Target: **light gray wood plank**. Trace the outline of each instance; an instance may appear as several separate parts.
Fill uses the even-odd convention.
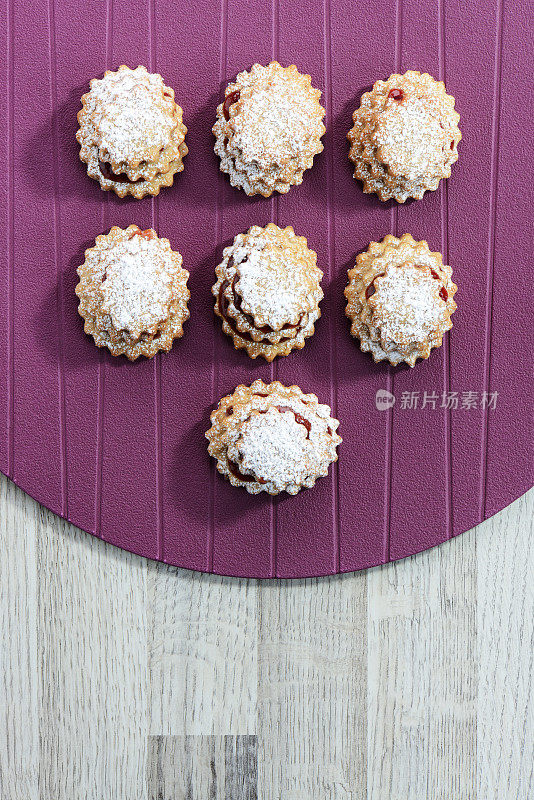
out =
[[[148,780],[148,800],[224,800],[224,743],[219,736],[150,736],[149,741],[147,782]]]
[[[369,687],[368,725],[369,743],[368,800],[382,800],[389,797],[407,800],[476,800],[476,698],[477,676],[476,648],[476,540],[472,532],[431,550],[400,562],[370,571],[368,577],[368,665]]]
[[[39,760],[38,697],[39,673],[37,663],[37,619],[38,615],[36,539],[39,534],[40,507],[0,474],[0,797],[4,800],[37,800]]]
[[[148,641],[150,684],[149,713],[149,734],[154,735],[246,735],[256,733],[257,669],[257,597],[255,581],[231,579],[190,572],[152,563],[149,567],[148,590]]]
[[[255,736],[165,736],[149,738],[148,800],[257,800],[257,753]]]
[[[526,800],[534,795],[532,776],[534,730],[532,688],[534,554],[532,544],[534,492],[471,533],[405,562],[361,574],[314,581],[254,583],[192,574],[145,562],[83,534],[50,515],[0,475],[0,795],[3,800],[103,800],[146,800],[156,781],[154,748],[165,746],[164,775],[189,759],[190,797],[226,799],[244,788],[254,797],[254,747],[257,751],[257,797],[280,800],[360,798]],[[221,735],[148,738],[146,734],[176,729]],[[215,781],[209,753],[215,754]]]
[[[145,616],[146,564],[144,560],[103,543],[43,511],[38,544],[39,614],[38,668],[40,681],[39,735],[40,739],[40,800],[103,800],[145,799],[146,737],[146,628]]]
[[[301,797],[310,800],[359,800],[366,797],[367,646],[366,637],[366,575],[361,573],[324,579],[289,582],[267,582],[260,585],[258,719],[258,792],[262,800],[296,800]]]
[[[479,531],[484,546],[479,546],[477,560],[477,656],[479,675],[478,700],[478,767],[477,771],[478,799],[483,800],[501,800],[506,797],[515,800],[531,800],[534,796],[534,693],[533,670],[534,638],[534,490],[489,521]]]
[[[64,524],[55,523],[51,515],[39,551],[40,601],[39,633],[41,692],[40,727],[41,751],[41,800],[65,800],[80,796],[88,799],[143,797],[140,787],[144,781],[146,734],[145,704],[146,646],[144,611],[145,570],[142,560],[102,544]]]
[[[225,736],[225,800],[257,800],[257,736]]]
[[[146,668],[146,637],[144,615],[145,562],[83,534],[46,511],[0,475],[0,513],[2,540],[2,612],[9,622],[2,626],[3,640],[0,712],[6,723],[0,735],[0,765],[2,777],[2,800],[70,800],[74,797],[117,800],[130,796],[144,800],[144,780],[146,740],[143,703]]]

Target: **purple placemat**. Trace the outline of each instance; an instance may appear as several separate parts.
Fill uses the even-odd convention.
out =
[[[233,0],[185,2],[97,0],[11,0],[2,12],[1,60],[8,79],[0,100],[6,135],[2,139],[1,205],[6,231],[1,250],[0,333],[0,469],[43,504],[85,530],[128,550],[184,567],[232,575],[297,577],[355,570],[413,554],[463,532],[510,503],[531,486],[533,461],[531,243],[524,242],[530,210],[524,188],[530,183],[525,119],[530,119],[521,85],[531,71],[522,34],[530,25],[526,2],[504,4],[376,0],[364,5],[347,0]],[[222,481],[208,458],[204,436],[213,404],[237,385],[260,378],[298,384],[332,406],[344,440],[337,466],[310,491],[286,498],[252,497]],[[97,234],[129,223],[156,227],[183,255],[192,296],[186,334],[167,356],[132,364],[99,351],[84,333],[74,293],[77,267]],[[249,198],[231,187],[219,171],[210,128],[226,82],[253,63],[274,59],[295,64],[323,90],[327,110],[325,148],[300,186],[275,199]],[[269,366],[236,353],[214,317],[210,289],[223,247],[240,231],[273,220],[307,237],[325,274],[322,317],[305,349]],[[460,158],[449,181],[420,201],[398,207],[363,194],[350,169],[345,136],[361,94],[377,79],[411,67],[444,79],[461,115]],[[349,336],[342,291],[357,252],[389,232],[410,232],[444,253],[459,287],[454,327],[441,349],[413,370],[374,365]],[[122,200],[103,192],[84,172],[75,138],[77,112],[89,79],[123,63],[157,70],[175,90],[188,128],[185,172],[156,199]],[[388,390],[397,402],[387,410],[376,409],[376,392]]]

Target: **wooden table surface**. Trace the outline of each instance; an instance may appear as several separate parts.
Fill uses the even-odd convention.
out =
[[[398,563],[356,574],[295,582],[235,580],[177,570],[122,552],[81,532],[49,513],[0,475],[0,797],[4,800],[375,800],[532,800],[534,794],[533,654],[534,650],[534,490],[476,529],[443,546]]]

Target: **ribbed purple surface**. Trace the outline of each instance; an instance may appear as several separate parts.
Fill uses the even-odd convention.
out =
[[[523,87],[532,70],[522,39],[530,24],[527,3],[400,0],[357,4],[344,0],[233,0],[185,2],[97,0],[10,0],[2,12],[1,60],[7,79],[0,99],[5,135],[2,139],[0,196],[6,233],[1,242],[0,349],[0,469],[40,502],[84,529],[128,550],[184,567],[230,575],[298,577],[355,570],[413,554],[463,532],[510,503],[532,485],[533,449],[532,316],[530,214],[526,188],[533,182],[527,134],[532,116]],[[252,497],[221,480],[209,460],[204,437],[212,404],[238,384],[260,378],[298,384],[332,406],[344,440],[338,464],[312,490],[291,498]],[[132,364],[99,351],[84,334],[74,290],[83,253],[99,232],[133,223],[156,227],[182,254],[190,274],[191,314],[184,337],[167,356]],[[239,71],[275,58],[311,74],[327,108],[325,148],[301,186],[276,199],[251,198],[232,188],[219,171],[210,128],[226,83]],[[237,233],[272,220],[307,237],[325,274],[323,315],[305,349],[269,366],[235,352],[213,314],[210,290],[222,249]],[[360,96],[378,77],[415,68],[445,80],[461,115],[460,157],[449,182],[420,201],[398,207],[364,194],[352,177],[345,137]],[[188,128],[185,172],[159,198],[131,201],[104,194],[86,175],[75,142],[76,114],[89,79],[123,63],[157,70],[175,90]],[[424,238],[453,266],[459,308],[443,347],[413,370],[373,365],[351,339],[344,313],[343,287],[357,252],[390,232]],[[478,409],[441,409],[441,394],[478,392]],[[375,391],[388,388],[398,399],[392,411],[376,410]],[[482,392],[498,392],[495,411],[479,408]],[[402,395],[419,391],[419,409],[402,408]],[[424,391],[439,395],[436,409],[420,407]]]

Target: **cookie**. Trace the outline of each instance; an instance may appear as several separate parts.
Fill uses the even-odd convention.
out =
[[[314,157],[324,149],[320,139],[326,131],[322,121],[326,111],[319,103],[321,91],[312,87],[310,76],[300,74],[294,64],[286,68],[274,61],[266,66],[254,64],[250,70],[239,73],[235,81],[227,86],[224,101],[217,107],[217,119],[212,131],[216,137],[215,152],[220,157],[220,169],[229,175],[232,186],[242,189],[249,195],[260,194],[267,198],[274,192],[287,193],[291,186],[301,184],[305,170],[312,166]]]
[[[284,491],[293,496],[303,488],[311,488],[318,478],[326,476],[331,463],[337,460],[337,447],[342,441],[337,432],[339,421],[332,417],[329,406],[320,404],[315,394],[304,394],[298,386],[287,387],[276,381],[269,384],[257,379],[251,386],[239,385],[232,394],[222,398],[210,417],[212,425],[206,434],[209,454],[216,459],[217,470],[235,486],[244,488],[253,495],[263,491],[275,496]]]
[[[151,358],[159,351],[169,351],[175,339],[183,336],[183,323],[190,317],[187,305],[190,295],[187,285],[189,274],[182,266],[182,256],[177,252],[173,251],[167,239],[159,238],[153,229],[141,230],[134,224],[125,229],[113,226],[109,233],[96,238],[95,246],[85,251],[85,261],[77,270],[80,280],[75,290],[80,301],[78,311],[83,318],[85,332],[93,337],[97,347],[107,347],[113,356],[124,355],[132,361],[142,355]]]
[[[420,199],[426,191],[436,190],[441,179],[450,177],[452,165],[459,159],[457,147],[460,140],[459,115],[454,108],[455,98],[447,94],[443,82],[434,80],[429,74],[409,71],[403,75],[393,74],[385,81],[377,81],[370,92],[363,94],[360,107],[353,113],[353,126],[347,136],[350,143],[349,159],[354,163],[354,177],[362,181],[364,193],[376,193],[383,202],[393,198],[401,204],[410,198]]]
[[[252,226],[247,233],[237,235],[232,245],[224,249],[222,262],[216,268],[217,281],[211,289],[215,299],[215,314],[222,319],[223,331],[232,338],[235,349],[245,349],[251,358],[261,356],[270,362],[277,356],[286,356],[294,349],[303,349],[306,338],[314,334],[314,324],[321,314],[319,307],[323,294],[320,284],[323,274],[317,266],[317,254],[308,248],[306,238],[295,235],[292,227],[281,228],[270,222],[266,227]]]
[[[381,242],[371,242],[367,250],[357,256],[356,265],[348,271],[349,282],[344,292],[347,300],[346,314],[351,321],[351,334],[359,339],[362,352],[370,352],[375,362],[386,360],[394,366],[404,362],[413,367],[418,358],[427,359],[432,349],[441,346],[444,334],[452,327],[451,316],[457,306],[453,298],[458,288],[452,281],[452,268],[442,263],[442,254],[430,251],[426,241],[417,241],[408,233],[399,238],[388,234]]]
[[[184,140],[187,130],[182,121],[182,109],[175,102],[173,90],[164,84],[161,75],[149,73],[142,65],[133,70],[122,64],[116,72],[106,71],[103,78],[90,80],[90,91],[82,96],[82,108],[78,115],[79,128],[76,137],[80,145],[80,159],[86,163],[88,176],[98,181],[103,190],[114,191],[120,198],[129,195],[139,199],[147,195],[157,195],[162,187],[172,185],[175,174],[183,170],[183,157],[189,152]]]

